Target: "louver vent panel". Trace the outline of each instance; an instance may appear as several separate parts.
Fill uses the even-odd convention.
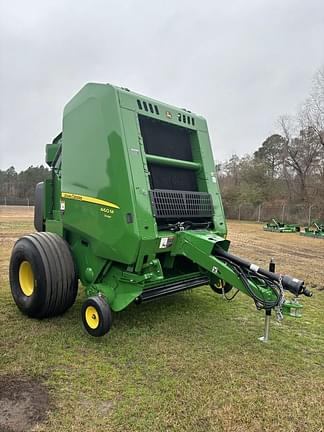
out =
[[[159,115],[160,114],[159,111],[158,106],[154,104],[146,102],[147,101],[142,101],[138,99],[137,100],[137,104],[139,109],[144,111],[149,112],[153,114]]]
[[[202,192],[192,192],[156,189],[150,191],[152,205],[154,216],[159,219],[164,218],[209,218],[213,216],[213,206],[211,196],[210,194]]]

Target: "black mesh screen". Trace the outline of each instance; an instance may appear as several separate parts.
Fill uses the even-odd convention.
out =
[[[139,115],[139,120],[141,132],[143,138],[145,151],[146,153],[171,158],[191,161],[193,160],[192,155],[190,135],[191,131],[183,127],[176,126],[169,123]]]
[[[195,132],[189,130],[183,127],[176,126],[171,124],[140,115],[139,118],[140,127],[146,153],[164,157],[168,157],[181,160],[193,161],[190,135]],[[196,172],[186,169],[149,163],[150,179],[151,189],[162,189],[192,191],[198,191]]]
[[[176,190],[193,191],[197,191],[197,187],[196,172],[186,169],[168,166],[157,165],[149,163],[150,179],[151,189],[163,189]]]
[[[191,192],[167,190],[152,190],[150,193],[154,216],[158,219],[172,219],[174,218],[179,219],[206,218],[210,219],[213,214],[213,206],[211,196],[209,193],[199,192]]]

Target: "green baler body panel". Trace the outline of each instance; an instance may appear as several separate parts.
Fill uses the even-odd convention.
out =
[[[206,122],[204,118],[186,111],[110,85],[102,84],[87,84],[64,108],[62,137],[47,148],[47,157],[50,162],[55,161],[52,180],[45,187],[45,229],[63,235],[70,245],[80,280],[86,288],[88,295],[102,293],[109,301],[113,310],[121,310],[148,287],[162,285],[168,281],[175,281],[206,273],[194,262],[184,270],[174,264],[174,251],[177,243],[175,232],[160,230],[152,208],[149,163],[171,164],[195,171],[198,192],[207,192],[212,196],[213,213],[210,233],[226,238],[226,225]],[[140,116],[186,129],[190,137],[192,161],[182,161],[146,154],[140,124]],[[62,153],[55,157],[59,141]],[[167,239],[170,244],[164,246],[160,239]]]
[[[131,263],[135,261],[139,246],[139,234],[138,217],[134,219],[133,224],[127,224],[126,215],[135,212],[134,204],[135,200],[132,184],[132,179],[127,148],[125,142],[120,110],[118,108],[118,95],[111,86],[89,85],[74,98],[64,110],[63,131],[64,142],[62,152],[62,192],[84,197],[90,197],[109,202],[116,206],[105,206],[90,202],[73,199],[64,199],[65,208],[63,218],[64,228],[77,233],[90,243],[94,254],[104,258],[125,263]],[[148,231],[153,235],[153,224],[151,223]],[[126,241],[130,247],[125,247]]]
[[[115,204],[118,208],[105,207],[71,199],[65,200],[65,209],[63,219],[64,229],[77,231],[91,241],[94,253],[99,256],[130,265],[135,262],[142,241],[152,240],[158,237],[157,229],[150,202],[148,171],[138,120],[137,96],[108,85],[88,84],[64,109],[62,164],[62,192],[96,198]],[[220,202],[218,185],[211,182],[211,173],[215,171],[205,122],[201,119],[196,123],[201,125],[202,131],[198,131],[202,153],[204,171],[202,181],[204,189],[213,194],[215,201],[215,225],[219,234],[224,235],[226,230],[223,210]]]

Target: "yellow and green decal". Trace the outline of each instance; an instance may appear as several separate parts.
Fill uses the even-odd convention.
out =
[[[61,192],[61,197],[64,199],[69,199],[76,200],[89,203],[95,204],[116,209],[117,209],[121,208],[117,205],[108,201],[88,196],[65,192]]]

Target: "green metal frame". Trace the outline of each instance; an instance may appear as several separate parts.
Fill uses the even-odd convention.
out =
[[[300,231],[300,226],[297,224],[293,224],[281,223],[275,219],[272,219],[272,222],[268,222],[263,228],[264,231],[267,231],[281,233],[295,233]]]
[[[308,237],[315,238],[324,239],[324,223],[323,223],[319,221],[313,221],[311,225],[307,227],[305,227],[304,231],[300,232],[300,236],[301,235]]]

